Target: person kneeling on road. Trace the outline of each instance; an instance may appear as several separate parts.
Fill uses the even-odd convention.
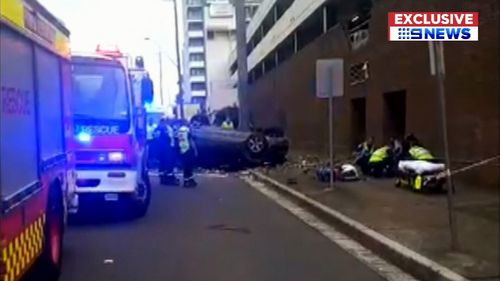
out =
[[[188,126],[182,125],[179,129],[177,133],[179,152],[181,160],[183,171],[183,187],[195,187],[197,184],[194,178],[193,172],[194,160],[197,155],[197,151]]]
[[[388,175],[392,170],[394,164],[393,157],[393,144],[389,142],[389,144],[379,148],[374,151],[371,155],[368,161],[369,174],[375,177],[380,177],[384,175]]]

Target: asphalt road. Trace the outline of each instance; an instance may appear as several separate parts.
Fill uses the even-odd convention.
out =
[[[383,279],[359,261],[240,180],[232,176],[225,178],[198,177],[199,187],[195,189],[154,185],[151,209],[145,219],[129,220],[115,216],[120,210],[109,210],[96,212],[99,220],[82,222],[69,228],[66,236],[62,281],[235,281],[294,281],[351,280],[374,281]],[[115,214],[107,217],[107,212]]]

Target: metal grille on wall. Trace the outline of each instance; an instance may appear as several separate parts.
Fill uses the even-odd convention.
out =
[[[364,62],[355,64],[351,64],[349,70],[349,82],[351,86],[358,84],[363,83],[369,79],[369,67],[368,60]]]

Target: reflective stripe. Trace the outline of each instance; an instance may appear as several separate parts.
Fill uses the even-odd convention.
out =
[[[429,160],[434,159],[434,158],[430,152],[426,149],[422,147],[416,146],[414,146],[410,148],[409,152],[410,156],[416,160]]]
[[[148,125],[147,128],[147,138],[148,140],[152,140],[154,138],[154,134],[156,127],[155,125]]]
[[[363,154],[367,154],[367,155],[372,153],[373,151],[373,147],[370,148],[370,147],[367,142],[363,142],[365,143],[362,143],[362,152]]]
[[[233,123],[230,121],[225,121],[223,122],[221,127],[224,129],[233,129],[234,127]]]
[[[388,146],[384,146],[374,151],[369,160],[369,162],[380,162],[387,158],[388,154],[389,147]]]
[[[188,129],[185,127],[184,127],[180,129],[179,130],[177,135],[179,144],[180,151],[182,154],[186,153],[189,149],[190,148],[189,137],[189,129]]]
[[[1,281],[14,281],[19,279],[21,274],[24,273],[40,254],[42,250],[43,242],[43,230],[45,222],[45,215],[43,214],[29,226],[25,228],[23,232],[13,240],[7,243],[6,247],[1,250],[0,257],[0,265],[5,265],[5,275]]]
[[[175,134],[173,128],[171,126],[167,126],[167,132],[169,136],[170,140],[170,146],[173,147],[175,146]]]
[[[416,190],[420,190],[422,187],[422,175],[421,177],[420,175],[416,177],[414,183],[414,187]]]

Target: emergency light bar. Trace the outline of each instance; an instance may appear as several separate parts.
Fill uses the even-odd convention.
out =
[[[102,47],[102,45],[100,43],[96,48],[96,53],[106,56],[115,58],[119,58],[123,57],[123,54],[119,49],[117,45],[108,46]]]

